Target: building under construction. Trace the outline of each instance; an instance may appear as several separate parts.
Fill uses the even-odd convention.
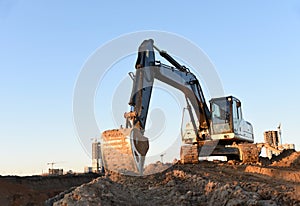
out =
[[[103,167],[101,153],[101,143],[97,141],[97,139],[95,139],[95,140],[92,144],[92,172],[96,173],[100,173],[104,168]]]
[[[281,131],[281,125],[279,125],[277,129],[278,130],[268,131],[264,132],[264,141],[266,144],[264,145],[266,149],[266,156],[270,159],[271,159],[273,155],[279,155],[283,150],[290,149],[295,149],[295,145],[293,144],[282,144]]]

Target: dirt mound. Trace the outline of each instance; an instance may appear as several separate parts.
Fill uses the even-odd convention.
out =
[[[260,166],[256,166],[250,165],[245,168],[245,172],[261,174],[271,177],[277,180],[283,180],[292,182],[296,182],[300,183],[300,152],[295,152],[292,150],[285,150],[281,155],[275,156],[270,160],[269,159],[269,164],[262,164],[264,165],[268,165],[264,167]]]
[[[274,161],[273,159],[273,164],[272,162],[271,166],[282,167],[289,167],[296,168],[300,169],[300,152],[292,152],[292,153],[288,155],[283,158],[279,159],[279,158]]]
[[[300,183],[300,170],[295,171],[290,169],[283,169],[268,167],[267,168],[258,166],[247,166],[245,170],[245,172],[262,174],[273,178],[277,180],[283,180],[292,182],[296,182]]]
[[[144,170],[144,175],[148,175],[157,173],[162,172],[167,169],[171,167],[173,165],[170,163],[165,163],[165,164],[159,161],[158,162],[151,164],[147,165]]]
[[[26,205],[44,205],[45,200],[56,195],[61,192],[71,187],[76,186],[76,187],[84,183],[89,182],[100,175],[86,174],[88,175],[76,175],[54,176],[30,176],[26,177],[12,176],[0,176],[0,205],[9,205],[13,206]]]
[[[163,172],[146,176],[136,177],[126,176],[114,173],[108,173],[105,177],[101,177],[87,184],[82,185],[64,196],[64,198],[53,204],[55,205],[146,205],[228,205],[300,205],[299,189],[298,188],[299,184],[294,182],[287,182],[283,180],[277,181],[268,177],[254,174],[246,173],[244,165],[229,165],[224,163],[203,162],[193,165],[184,165],[176,164]]]
[[[273,161],[279,161],[289,156],[293,153],[296,152],[295,150],[291,149],[286,149],[288,150],[283,150],[280,154],[276,156],[277,155],[273,155],[271,159]]]

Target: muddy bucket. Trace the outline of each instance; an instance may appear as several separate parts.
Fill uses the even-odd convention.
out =
[[[143,136],[139,129],[135,128],[128,128],[124,129],[119,129],[107,130],[102,133],[101,144],[101,151],[104,169],[128,175],[141,175],[143,174],[145,159],[146,154],[149,148],[149,143],[147,138]]]

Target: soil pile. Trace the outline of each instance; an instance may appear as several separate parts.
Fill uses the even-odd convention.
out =
[[[53,204],[55,205],[129,205],[217,205],[227,206],[242,205],[300,205],[300,190],[299,183],[282,179],[274,179],[267,176],[244,172],[248,165],[240,165],[217,162],[201,162],[197,164],[184,165],[177,163],[163,172],[146,176],[138,177],[125,176],[111,172],[89,183],[82,185],[64,196],[64,198]]]
[[[282,154],[271,159],[270,164],[266,166],[261,166],[251,165],[246,167],[245,172],[261,174],[271,177],[277,180],[278,181],[282,180],[290,182],[298,183],[300,186],[300,152],[294,152],[290,150],[286,150]]]
[[[276,161],[274,161],[271,165],[271,166],[282,167],[290,167],[300,169],[300,152],[294,152],[280,160]]]
[[[158,162],[151,164],[147,165],[144,170],[144,175],[148,175],[162,172],[167,169],[171,167],[172,165],[173,164],[169,163],[164,164],[159,161]]]
[[[88,182],[100,176],[93,174],[84,174],[82,175],[75,175],[53,176],[30,176],[26,177],[12,176],[0,176],[0,205],[20,206],[21,205],[45,205],[45,201],[49,198],[54,196],[72,187],[81,185]]]

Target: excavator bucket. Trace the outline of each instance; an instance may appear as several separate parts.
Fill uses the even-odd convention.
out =
[[[124,129],[119,129],[107,130],[102,133],[102,141],[101,148],[103,164],[105,169],[112,171],[130,175],[143,175],[144,166],[145,158],[147,152],[149,148],[149,143],[148,138],[143,136],[139,129],[135,128],[128,128]]]

